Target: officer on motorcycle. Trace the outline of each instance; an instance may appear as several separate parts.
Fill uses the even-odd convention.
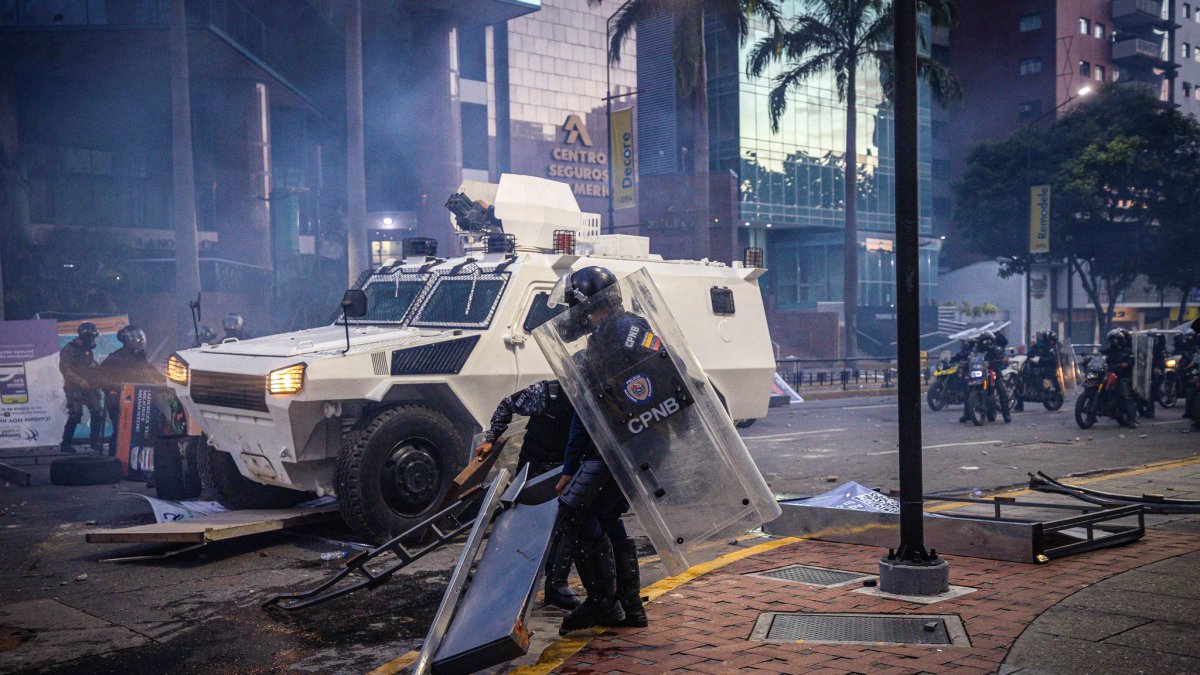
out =
[[[587,600],[563,619],[560,634],[595,626],[647,626],[647,617],[640,598],[640,576],[635,542],[629,537],[621,520],[629,505],[577,413],[573,419],[564,459],[563,474],[559,481],[560,531],[564,541],[574,546],[575,564],[587,593]],[[650,353],[659,351],[664,347],[644,318],[624,310],[618,297],[610,290],[606,302],[592,307],[584,318],[590,333],[586,351],[595,353],[590,363],[603,363],[605,370],[614,374]],[[609,269],[593,266],[571,273],[566,290],[566,303],[574,307],[615,284],[617,279]]]
[[[78,326],[77,335],[60,350],[59,369],[63,375],[68,414],[60,444],[60,451],[74,454],[73,440],[78,423],[82,420],[83,407],[87,406],[90,416],[90,448],[98,453],[101,449],[101,436],[104,424],[104,411],[101,405],[101,393],[97,377],[98,365],[93,353],[99,334],[97,327],[92,322],[83,322]]]
[[[977,346],[977,339],[970,338],[960,341],[960,351],[951,357],[950,364],[959,364],[960,368],[959,373],[964,373],[968,366],[971,356],[974,352]],[[970,422],[969,412],[965,403],[963,413],[959,420],[960,423]]]
[[[1120,399],[1120,407],[1123,411],[1124,424],[1130,428],[1136,428],[1138,403],[1132,388],[1132,383],[1134,360],[1131,337],[1127,330],[1120,328],[1113,328],[1107,335],[1108,347],[1100,352],[1105,356],[1108,366],[1118,377],[1117,392]]]
[[[1183,417],[1192,419],[1192,423],[1194,427],[1200,428],[1200,392],[1197,385],[1197,378],[1200,374],[1200,318],[1191,323],[1191,332],[1176,336],[1175,347],[1180,356],[1178,371],[1181,375],[1180,380],[1183,388],[1184,408]]]
[[[1028,373],[1022,373],[1017,376],[1025,378],[1027,382],[1036,382],[1040,388],[1042,380],[1048,378],[1057,383],[1059,347],[1057,332],[1051,330],[1036,332],[1034,342],[1027,355]],[[1024,409],[1024,402],[1023,398],[1018,398],[1015,404],[1015,410],[1021,413]]]

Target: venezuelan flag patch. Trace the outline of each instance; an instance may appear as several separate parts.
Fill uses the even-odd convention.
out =
[[[648,330],[642,342],[643,348],[653,351],[658,351],[661,347],[661,342],[659,338]]]

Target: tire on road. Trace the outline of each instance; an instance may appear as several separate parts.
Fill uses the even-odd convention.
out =
[[[968,393],[965,404],[967,416],[975,426],[983,426],[986,414],[983,392],[977,389]]]
[[[940,379],[936,379],[929,387],[927,394],[927,403],[932,411],[940,411],[946,407],[948,399],[945,382]]]
[[[383,541],[402,533],[431,515],[441,503],[454,476],[454,453],[469,442],[446,416],[422,405],[404,405],[381,412],[364,428],[345,437],[337,465],[335,483],[341,515],[351,528],[378,541]]]
[[[752,426],[757,421],[757,418],[750,418],[748,419],[741,419],[735,421],[735,427],[741,429],[748,428]]]
[[[81,456],[56,459],[50,463],[50,480],[53,485],[74,486],[101,485],[118,483],[122,479],[123,466],[120,460],[114,457],[102,456]]]
[[[1075,408],[1075,420],[1078,426],[1082,429],[1090,429],[1096,422],[1096,418],[1092,410],[1092,403],[1096,395],[1091,392],[1086,392],[1079,395],[1076,401]]]
[[[215,448],[206,442],[201,444],[197,453],[199,473],[204,490],[223,506],[232,510],[288,508],[315,497],[312,493],[257,483],[242,476],[232,456]]]
[[[1049,394],[1043,399],[1042,403],[1046,410],[1051,411],[1056,411],[1062,408],[1065,401],[1062,391],[1056,387],[1055,387],[1053,392]]]
[[[1160,393],[1158,401],[1163,408],[1173,408],[1176,404],[1178,400],[1179,389],[1178,385],[1179,381],[1177,373],[1173,372],[1169,372],[1164,375],[1163,380],[1160,386]]]

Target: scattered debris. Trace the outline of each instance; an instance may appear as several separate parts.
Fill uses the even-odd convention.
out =
[[[75,581],[79,582],[86,581],[88,577],[88,573],[83,573],[75,577]]]
[[[838,476],[827,476],[824,478],[825,482],[829,482],[831,483],[836,482],[840,479],[839,478]]]
[[[966,471],[972,471],[977,470],[980,468],[977,466],[961,466],[960,469]]]

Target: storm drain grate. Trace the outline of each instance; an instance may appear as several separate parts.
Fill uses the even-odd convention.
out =
[[[921,644],[970,646],[959,617],[951,615],[840,614],[832,613],[763,613],[759,618],[750,639],[754,641],[777,641],[796,642]]]
[[[822,586],[836,586],[872,577],[873,575],[861,573],[827,569],[803,565],[793,565],[750,575],[773,579]]]

